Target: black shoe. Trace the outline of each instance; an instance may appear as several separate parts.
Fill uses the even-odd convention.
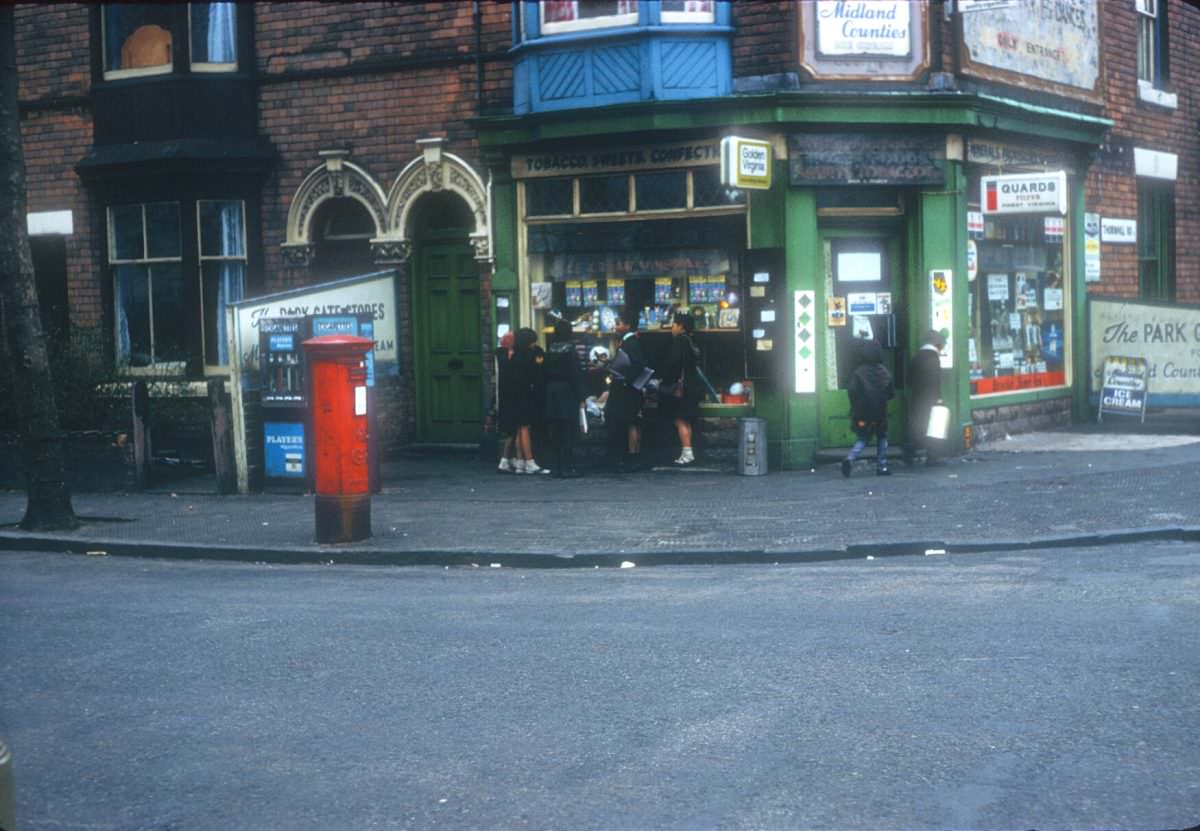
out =
[[[878,466],[876,472],[878,476],[890,476],[891,472],[887,466]]]
[[[846,459],[841,462],[841,472],[844,477],[848,478],[851,474],[852,462],[848,459]]]

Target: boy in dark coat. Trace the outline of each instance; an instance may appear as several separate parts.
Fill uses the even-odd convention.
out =
[[[643,350],[638,340],[636,311],[626,310],[617,317],[615,331],[620,340],[617,352],[610,366],[610,383],[608,400],[605,409],[605,420],[608,431],[606,466],[620,472],[634,469],[638,425],[643,401],[642,387],[638,384],[647,365]]]
[[[909,434],[904,450],[904,463],[910,465],[914,462],[918,450],[925,449],[926,464],[937,464],[926,435],[932,407],[941,402],[941,372],[940,353],[946,343],[944,335],[932,329],[925,337],[922,345],[911,361],[908,383],[910,392]]]
[[[859,363],[852,375],[848,388],[851,410],[851,423],[857,439],[841,466],[842,475],[849,478],[853,464],[873,435],[877,442],[877,475],[890,475],[886,457],[888,442],[887,402],[894,396],[895,391],[892,376],[882,362],[883,358],[882,348],[876,340],[869,340],[862,343]]]
[[[554,326],[553,342],[547,347],[544,368],[546,387],[546,409],[551,438],[553,475],[565,478],[579,476],[573,461],[575,442],[586,397],[583,373],[573,336],[571,322],[559,319]]]

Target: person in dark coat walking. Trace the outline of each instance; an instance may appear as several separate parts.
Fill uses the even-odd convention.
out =
[[[642,376],[647,365],[643,350],[638,340],[636,311],[625,310],[617,318],[615,330],[620,340],[618,350],[609,366],[610,382],[608,398],[605,408],[605,422],[608,430],[605,466],[621,471],[633,469],[639,436],[638,427],[643,399]]]
[[[673,316],[671,328],[672,338],[666,361],[659,374],[660,380],[658,400],[659,413],[663,418],[672,420],[681,448],[679,457],[674,460],[674,464],[682,466],[694,463],[695,459],[693,448],[693,425],[699,414],[699,404],[703,397],[703,389],[697,370],[700,353],[692,339],[693,319],[690,314],[679,312]]]
[[[886,454],[888,443],[887,402],[896,394],[891,374],[883,364],[883,354],[881,345],[873,339],[861,342],[860,360],[852,375],[848,388],[851,410],[850,414],[852,427],[856,435],[856,440],[848,455],[840,465],[843,476],[849,477],[854,462],[874,435],[877,443],[876,471],[878,475],[889,475]]]
[[[547,347],[544,367],[546,394],[546,413],[549,426],[551,449],[551,470],[556,477],[573,478],[580,475],[573,462],[574,448],[586,397],[583,372],[570,321],[560,319],[555,323],[552,343]]]
[[[922,345],[911,361],[909,373],[910,407],[908,422],[909,427],[908,438],[904,448],[904,461],[907,466],[914,463],[918,450],[924,450],[926,464],[938,464],[926,435],[932,408],[942,402],[940,353],[946,344],[945,338],[939,331],[931,330],[925,337]]]

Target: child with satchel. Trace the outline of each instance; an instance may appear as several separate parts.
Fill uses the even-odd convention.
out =
[[[850,407],[851,426],[856,435],[856,440],[848,455],[841,464],[841,473],[846,477],[850,476],[853,463],[873,436],[877,441],[876,474],[882,476],[891,475],[887,463],[888,434],[887,403],[896,394],[892,375],[883,364],[883,353],[881,345],[875,340],[861,341],[861,358],[851,377],[848,388]]]

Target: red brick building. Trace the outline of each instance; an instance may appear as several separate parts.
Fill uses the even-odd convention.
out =
[[[97,331],[122,373],[201,380],[230,372],[223,309],[232,303],[356,274],[395,269],[396,358],[380,379],[384,443],[476,443],[489,431],[492,350],[499,327],[539,323],[531,310],[529,240],[548,240],[550,219],[529,221],[529,194],[555,185],[513,162],[521,153],[701,142],[746,129],[773,141],[778,186],[730,204],[692,199],[715,166],[617,170],[633,188],[641,173],[687,182],[687,201],[643,220],[631,202],[620,227],[720,226],[744,254],[763,247],[786,255],[787,286],[821,305],[808,372],[821,389],[802,391],[790,302],[776,333],[756,339],[783,354],[758,386],[759,413],[775,420],[771,439],[788,442],[782,457],[806,464],[815,447],[843,441],[842,392],[828,377],[835,333],[825,331],[826,286],[818,249],[836,250],[847,229],[866,237],[888,223],[899,298],[908,297],[895,359],[901,362],[931,321],[928,272],[947,268],[955,283],[954,421],[960,426],[1051,422],[1081,415],[1087,399],[1071,380],[1087,371],[1080,325],[1043,390],[1001,386],[981,395],[973,359],[980,324],[971,319],[967,227],[978,207],[980,176],[1024,170],[1064,170],[1082,199],[1065,211],[1068,246],[1084,252],[1077,216],[1098,216],[1099,263],[1068,254],[1067,309],[1078,316],[1087,294],[1200,303],[1200,166],[1196,101],[1200,7],[1185,0],[1063,0],[1087,54],[1063,81],[1029,56],[971,55],[965,44],[989,46],[983,16],[1045,15],[1043,0],[1021,0],[992,13],[990,4],[877,0],[896,21],[839,43],[814,10],[851,18],[846,3],[615,1],[606,4],[454,2],[379,4],[75,4],[18,6],[17,36],[31,231],[44,315],[55,330]],[[870,161],[915,148],[940,170],[938,182],[900,177],[854,189],[806,180],[788,183],[790,154],[861,135]],[[747,335],[723,368],[731,378],[751,377],[757,349]],[[1017,350],[1012,355],[1035,376],[1040,361]],[[1017,372],[995,360],[985,375]]]

